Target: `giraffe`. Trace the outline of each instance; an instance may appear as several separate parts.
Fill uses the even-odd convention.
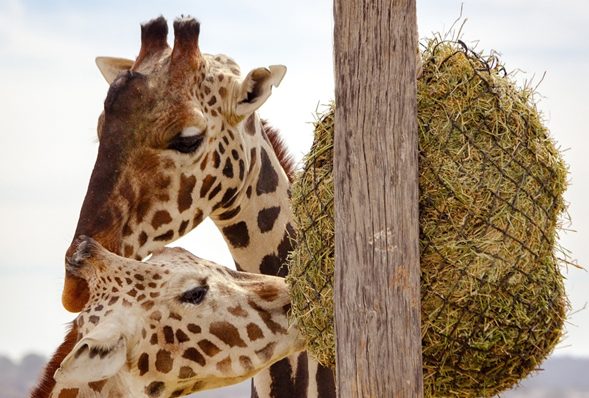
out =
[[[55,372],[55,385],[50,396],[55,398],[112,397],[175,397],[243,381],[275,361],[304,348],[304,342],[294,324],[289,324],[287,317],[290,301],[284,278],[234,271],[197,257],[180,248],[166,248],[158,251],[146,262],[121,257],[106,250],[91,238],[81,237],[75,241],[73,254],[66,260],[67,270],[88,282],[89,299],[73,324],[77,342]]]
[[[75,233],[92,236],[109,250],[127,257],[142,258],[192,230],[206,217],[210,217],[221,232],[239,270],[282,276],[286,275],[285,259],[292,246],[290,237],[294,231],[289,199],[289,188],[294,166],[277,132],[259,118],[256,112],[280,83],[286,72],[285,66],[275,65],[253,69],[243,77],[236,62],[227,56],[201,54],[198,43],[200,24],[193,18],[179,18],[174,23],[174,44],[172,49],[167,44],[167,21],[162,16],[142,25],[141,48],[135,60],[99,56],[96,63],[110,86],[98,124],[99,150]],[[254,379],[252,397],[336,397],[333,371],[322,367],[302,353],[277,363]],[[89,297],[85,281],[66,271],[62,301],[66,309],[75,312],[80,310]]]

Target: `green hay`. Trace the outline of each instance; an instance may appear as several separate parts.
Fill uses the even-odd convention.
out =
[[[482,56],[471,51],[461,42],[450,42],[434,39],[428,42],[423,53],[423,72],[418,82],[418,93],[421,281],[424,384],[426,397],[467,397],[492,396],[511,387],[535,369],[550,353],[561,337],[567,307],[557,241],[560,218],[565,210],[563,196],[567,183],[567,170],[536,109],[531,88],[518,89],[495,56]],[[332,164],[334,109],[330,108],[315,124],[315,141],[292,191],[293,207],[299,230],[297,249],[291,253],[289,282],[293,301],[292,314],[305,334],[311,354],[328,367],[336,364],[333,320],[334,225]]]

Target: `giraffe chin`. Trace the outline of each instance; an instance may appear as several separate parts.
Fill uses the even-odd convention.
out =
[[[89,291],[87,283],[85,280],[72,274],[68,271],[66,272],[62,294],[62,304],[67,311],[74,313],[80,313],[89,299]]]

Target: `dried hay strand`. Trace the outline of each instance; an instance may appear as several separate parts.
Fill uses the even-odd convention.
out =
[[[535,369],[551,352],[561,337],[568,304],[560,271],[566,254],[556,241],[566,207],[563,196],[567,183],[567,169],[534,104],[534,91],[531,87],[518,88],[495,55],[482,55],[469,49],[461,41],[449,42],[436,38],[427,42],[422,54],[423,72],[418,83],[420,249],[421,253],[422,339],[425,397],[469,397],[492,396],[511,387]],[[292,316],[306,335],[309,351],[324,365],[335,366],[335,350],[333,319],[334,225],[332,164],[334,111],[333,106],[315,122],[315,140],[292,190],[293,208],[298,226],[297,248],[291,253],[287,282],[291,286]]]

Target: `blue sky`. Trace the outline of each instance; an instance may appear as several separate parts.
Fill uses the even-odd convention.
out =
[[[333,99],[332,26],[331,2],[304,1],[292,2],[263,0],[200,2],[193,1],[91,2],[0,0],[0,210],[2,251],[0,257],[0,351],[16,358],[29,350],[49,354],[61,341],[65,323],[74,317],[62,309],[60,299],[63,271],[63,254],[71,239],[96,152],[95,126],[107,88],[94,64],[94,57],[100,54],[133,58],[139,50],[139,23],[161,14],[171,20],[182,13],[196,16],[201,22],[201,47],[204,52],[229,54],[246,70],[281,62],[289,68],[285,79],[260,112],[280,129],[291,150],[299,159],[311,144],[314,109]],[[583,1],[480,0],[464,2],[463,16],[468,19],[463,36],[466,42],[478,41],[478,48],[499,50],[508,68],[522,69],[521,80],[547,75],[540,87],[540,107],[554,136],[566,151],[565,156],[571,171],[571,186],[567,194],[575,233],[563,234],[562,242],[582,264],[589,265],[589,213],[586,207],[589,183],[589,166],[585,152],[588,142],[585,118],[589,110],[586,94],[589,90],[589,42],[589,6]],[[417,1],[420,37],[447,30],[460,13],[461,2],[448,0]],[[228,264],[232,263],[218,232],[209,223],[175,244],[187,248],[200,256]],[[558,354],[589,355],[589,311],[579,311],[570,318],[567,340],[556,350]],[[589,274],[572,268],[567,274],[567,286],[574,310],[579,310],[586,304],[589,290]]]

